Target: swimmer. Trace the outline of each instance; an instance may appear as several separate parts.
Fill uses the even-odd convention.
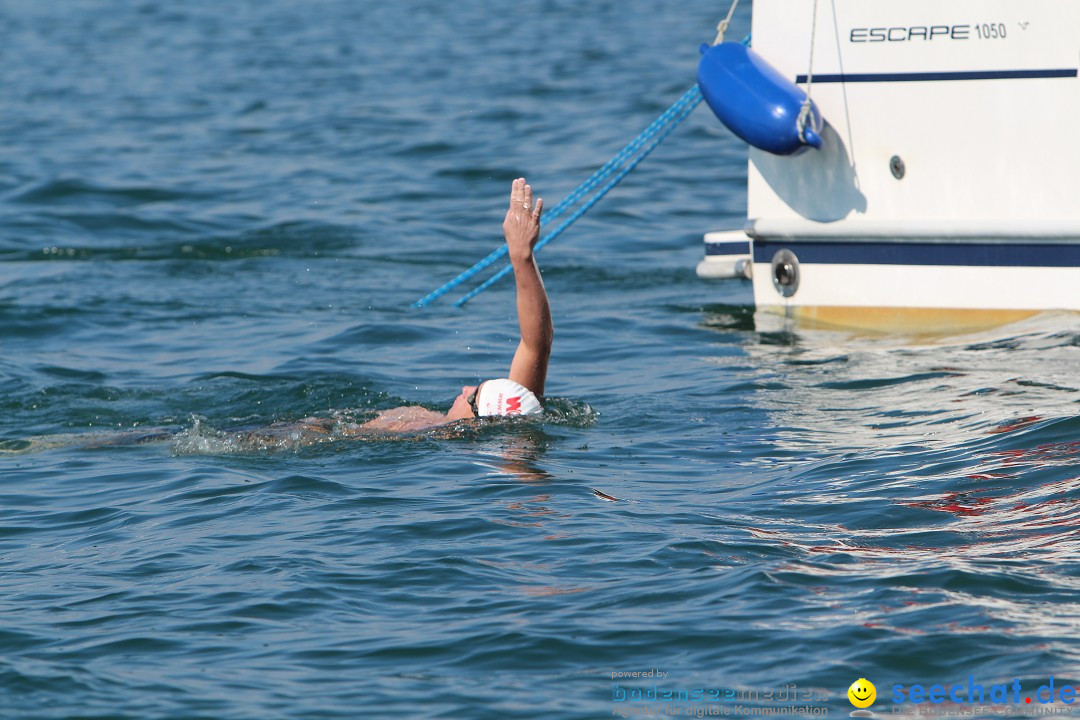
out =
[[[507,378],[491,379],[474,386],[464,386],[446,415],[414,405],[382,411],[376,418],[353,429],[350,434],[415,432],[465,419],[495,416],[521,416],[541,413],[553,334],[553,327],[548,299],[533,252],[539,237],[540,219],[543,208],[542,197],[533,202],[533,190],[522,177],[513,181],[509,207],[502,225],[516,283],[516,299],[520,338]]]
[[[507,377],[487,380],[476,386],[464,386],[446,414],[418,406],[404,406],[380,412],[375,418],[362,424],[343,423],[333,419],[310,417],[297,422],[280,422],[259,428],[237,428],[214,432],[222,439],[241,450],[300,447],[340,438],[415,433],[469,419],[499,416],[527,416],[541,413],[553,334],[553,326],[548,299],[533,252],[538,239],[543,200],[539,198],[533,203],[533,190],[523,177],[513,181],[509,207],[503,222],[503,229],[516,283],[516,300],[520,337]],[[116,434],[56,435],[0,442],[0,453],[23,453],[75,445],[90,448],[158,442],[175,438],[172,428],[149,428]],[[199,435],[201,425],[199,421],[189,434]]]

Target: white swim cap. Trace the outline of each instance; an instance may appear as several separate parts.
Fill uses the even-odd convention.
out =
[[[524,386],[511,380],[503,378],[485,381],[481,387],[476,400],[479,416],[501,416],[532,415],[541,413],[543,409],[536,395]]]

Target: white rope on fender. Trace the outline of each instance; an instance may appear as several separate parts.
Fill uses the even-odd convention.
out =
[[[727,30],[736,8],[738,4],[739,0],[733,0],[733,1],[726,18],[717,25],[717,29],[718,33],[712,45],[720,44],[724,40],[724,36]]]
[[[818,4],[817,0],[814,0],[813,9],[812,26],[810,42],[810,52],[808,64],[806,97],[803,101],[797,121],[798,134],[801,141],[806,142],[805,134],[806,124],[810,117],[811,109],[811,97],[813,73],[813,62],[816,33],[817,10]]]

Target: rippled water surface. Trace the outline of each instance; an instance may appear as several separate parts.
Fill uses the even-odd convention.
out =
[[[514,7],[490,2],[115,2],[15,2],[2,5],[0,156],[0,538],[0,716],[18,718],[611,717],[619,691],[655,681],[614,679],[612,673],[663,670],[669,687],[825,688],[832,716],[847,715],[846,687],[861,676],[876,682],[883,712],[892,684],[1021,681],[1025,688],[1079,679],[1080,320],[1056,314],[969,336],[894,337],[794,328],[753,315],[747,285],[705,283],[694,276],[702,231],[739,225],[745,212],[745,152],[702,107],[603,203],[540,256],[556,319],[549,413],[542,421],[472,427],[398,439],[305,441],[286,432],[258,447],[235,442],[234,430],[317,416],[352,422],[407,401],[445,410],[462,385],[505,373],[517,337],[511,285],[501,285],[459,310],[444,302],[419,312],[408,305],[496,246],[509,180],[524,173],[553,205],[693,84],[697,51],[727,8],[695,0],[674,5],[552,2]],[[746,33],[749,13],[741,6],[733,33]]]

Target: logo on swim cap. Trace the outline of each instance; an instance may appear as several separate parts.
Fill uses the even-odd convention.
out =
[[[477,405],[480,416],[532,415],[541,413],[543,409],[535,394],[520,384],[511,380],[503,378],[487,381],[483,383],[477,398]]]

